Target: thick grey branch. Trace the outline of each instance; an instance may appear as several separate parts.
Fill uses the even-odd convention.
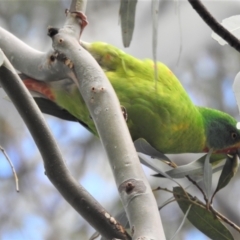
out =
[[[7,31],[0,27],[0,47],[11,63],[14,67],[14,68],[23,73],[31,77],[39,80],[43,80],[50,81],[62,79],[68,77],[68,69],[65,64],[59,61],[56,61],[54,54],[52,50],[47,53],[41,52],[34,49],[30,47],[26,44]]]
[[[116,95],[109,81],[100,67],[90,54],[81,47],[78,40],[75,36],[75,30],[71,35],[70,31],[78,27],[78,24],[76,20],[76,27],[65,25],[65,28],[61,29],[56,35],[52,36],[53,40],[53,48],[58,52],[66,56],[72,64],[75,75],[73,79],[78,86],[97,128],[98,132],[108,156],[119,192],[133,232],[133,239],[165,239],[156,201],[153,195],[149,184],[142,169],[131,138],[121,111],[120,105]]]
[[[26,124],[34,139],[43,158],[46,174],[54,185],[74,209],[79,213],[102,235],[108,239],[118,238],[119,239],[130,239],[130,238],[122,227],[115,220],[114,224],[111,217],[106,211],[70,174],[65,165],[58,147],[47,126],[41,113],[33,99],[27,90],[26,90],[16,72],[4,55],[0,49],[0,81],[2,86],[14,104]]]
[[[87,3],[87,1],[83,0],[72,0],[72,2],[70,8],[70,12],[78,12],[82,11],[80,12],[85,12]]]

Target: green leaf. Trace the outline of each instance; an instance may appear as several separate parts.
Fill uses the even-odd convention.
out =
[[[193,198],[189,193],[189,198],[186,196],[182,188],[178,187],[174,187],[173,190],[174,196],[179,206],[183,212],[185,214],[189,208],[190,205],[192,205],[187,217],[190,222],[198,229],[212,240],[234,240],[233,236],[231,234],[227,228],[221,223],[219,219],[218,219],[208,210],[207,210],[205,205],[200,201],[195,198]]]
[[[166,172],[169,175],[174,178],[183,178],[187,175],[192,176],[202,176],[203,174],[203,163],[206,155],[203,156],[195,161],[191,162],[188,164],[183,165],[176,167],[178,168],[172,169]]]
[[[178,234],[182,228],[185,222],[189,212],[192,206],[193,205],[189,205],[188,209],[187,210],[181,223],[177,230],[171,238],[170,240],[173,240]]]
[[[203,177],[203,181],[206,193],[207,199],[210,199],[212,187],[212,167],[210,163],[210,157],[212,153],[212,150],[210,150],[206,157],[204,162]]]
[[[194,161],[184,165],[178,166],[177,167],[166,172],[166,174],[167,174],[173,178],[183,178],[187,175],[188,175],[192,177],[203,177],[204,162],[206,158],[206,155],[205,155],[200,158]],[[215,163],[211,165],[217,165],[215,164],[220,162],[220,160],[219,159],[212,155],[211,154],[210,160],[211,164],[213,162]],[[218,166],[213,169],[213,173],[214,173],[222,169],[222,166]],[[222,159],[221,160],[222,162]]]
[[[120,12],[119,10],[121,24],[122,34],[122,36],[124,47],[129,47],[131,42],[134,29],[135,21],[135,15],[137,0],[121,0],[120,7]]]
[[[165,170],[170,168],[169,167],[164,161],[157,161],[159,162],[153,161],[153,159],[151,157],[142,153],[137,152],[139,158],[141,163],[153,170],[159,173],[162,172],[160,173],[167,171]]]
[[[0,67],[3,65],[4,61],[4,54],[0,48]]]
[[[222,170],[222,172],[219,178],[218,184],[216,189],[214,193],[212,198],[214,197],[217,192],[223,188],[228,185],[228,184],[232,178],[236,173],[238,169],[239,164],[239,160],[237,154],[236,154],[233,156],[228,155],[224,166]]]
[[[159,11],[159,7],[160,1],[158,0],[152,0],[151,14],[152,16],[152,46],[153,56],[154,66],[155,80],[155,84],[157,84],[158,75],[157,60],[157,51],[158,33],[158,25]]]
[[[180,0],[175,0],[175,12],[177,15],[178,19],[179,31],[180,43],[178,56],[177,63],[177,67],[179,64],[181,55],[183,47],[182,44],[183,46],[182,41],[183,43],[182,36],[182,28],[181,21],[180,12],[181,14],[180,7]]]
[[[165,160],[169,162],[171,162],[171,161],[168,157],[151,146],[145,139],[141,138],[138,139],[134,141],[134,145],[136,149],[136,151],[150,156],[151,158],[155,158],[159,160]]]
[[[186,177],[186,175],[190,176],[190,177],[195,179],[197,178],[199,182],[203,177],[202,170],[203,172],[203,166],[199,167],[195,165],[191,166],[183,165],[185,166],[180,166],[174,169],[167,171],[166,170],[166,175],[167,174],[173,178],[182,178]],[[222,164],[221,166],[215,167],[212,172],[213,173],[217,172],[221,170],[222,170],[223,166]],[[162,176],[158,174],[154,175],[154,176],[159,177],[164,177]]]
[[[153,160],[148,158],[150,157],[143,154],[139,153],[138,152],[138,156],[139,158],[141,163],[148,167],[157,172],[162,176],[169,179],[170,180],[174,182],[178,185],[180,184],[172,178],[166,173],[161,169],[163,168],[157,165],[157,164],[152,161]]]

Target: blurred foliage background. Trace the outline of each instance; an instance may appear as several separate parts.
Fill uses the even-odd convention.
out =
[[[37,239],[89,239],[94,231],[69,205],[60,195],[44,174],[44,169],[41,157],[26,127],[11,102],[5,99],[6,94],[1,89],[0,104],[0,145],[5,148],[15,166],[20,182],[20,193],[16,193],[12,173],[10,167],[0,152],[0,240]],[[235,76],[239,69],[240,58],[238,53],[228,46],[222,47],[210,37],[211,31],[186,1],[180,1],[178,5],[173,1],[162,1],[160,6],[158,48],[158,60],[168,65],[178,77],[188,92],[195,104],[211,107],[225,111],[239,119],[237,107],[231,87]],[[120,211],[121,207],[114,181],[106,156],[99,140],[77,123],[67,122],[50,116],[44,115],[57,141],[68,166],[74,177],[109,211],[114,215]],[[83,41],[104,41],[114,45],[139,58],[152,58],[152,41],[151,6],[150,1],[138,1],[137,8],[135,30],[130,48],[124,50],[119,23],[119,11],[120,1],[93,0],[88,2],[87,15],[89,23],[82,36]],[[61,27],[65,19],[64,10],[70,6],[70,1],[25,1],[21,0],[9,1],[0,0],[0,26],[6,29],[34,48],[46,52],[51,46],[51,42],[47,35],[47,26]],[[239,177],[239,172],[231,183],[216,196],[214,206],[234,222],[240,226],[240,205],[238,200],[240,196],[238,189]],[[161,210],[161,217],[168,240],[172,236],[184,216],[175,202]],[[213,15],[220,21],[225,18],[239,13],[240,1],[217,1],[213,0],[203,2]],[[207,238],[194,228],[188,221],[176,240],[206,240]],[[167,180],[157,179],[150,176],[153,172],[143,167],[153,188],[160,186],[171,189],[173,185]],[[179,165],[198,158],[194,155],[179,155],[173,157]],[[155,192],[159,205],[171,196],[165,192]],[[192,193],[201,197],[192,187]],[[237,240],[240,234],[233,231]],[[215,186],[219,174],[215,174]]]

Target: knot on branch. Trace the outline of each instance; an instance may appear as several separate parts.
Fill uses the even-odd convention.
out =
[[[74,65],[72,61],[68,58],[67,58],[65,54],[61,53],[60,53],[56,51],[55,53],[54,51],[54,53],[50,55],[49,60],[49,62],[54,62],[56,59],[62,62],[68,67],[71,69],[72,69]]]
[[[59,33],[59,28],[49,27],[48,28],[48,36],[52,37],[51,38],[55,36],[55,35]]]
[[[121,194],[123,191],[127,193],[128,195],[134,193],[144,193],[146,190],[146,186],[145,186],[143,181],[142,180],[130,179],[122,183],[119,187],[119,189],[118,189]]]
[[[125,230],[120,223],[116,221],[116,219],[109,214],[110,213],[105,212],[104,216],[108,219],[110,223],[114,225],[117,230],[122,233],[125,233]]]

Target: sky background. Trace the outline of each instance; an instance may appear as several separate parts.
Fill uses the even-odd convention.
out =
[[[5,98],[6,94],[1,89],[0,104],[0,145],[4,147],[14,164],[20,180],[20,193],[15,192],[14,182],[11,170],[4,157],[0,153],[0,239],[7,240],[50,239],[88,239],[95,231],[69,205],[56,190],[45,175],[42,159],[25,125],[11,102]],[[238,110],[231,86],[235,76],[239,70],[240,55],[228,46],[223,47],[211,38],[211,31],[208,27],[186,1],[180,1],[178,5],[175,1],[162,1],[160,9],[157,59],[169,66],[179,79],[195,104],[214,108],[225,111],[240,120]],[[75,178],[113,215],[117,214],[122,209],[107,158],[99,140],[78,124],[61,120],[50,116],[45,115],[48,124],[59,145],[67,165]],[[152,58],[152,41],[151,8],[150,1],[139,1],[137,7],[135,29],[131,45],[127,50],[123,47],[119,22],[119,1],[103,1],[93,0],[88,2],[87,15],[89,23],[82,36],[83,40],[88,42],[101,41],[112,44],[141,59]],[[9,31],[31,46],[41,51],[48,51],[51,46],[51,40],[47,35],[47,26],[61,27],[65,19],[64,9],[69,7],[71,1],[6,1],[0,0],[0,26]],[[216,196],[214,205],[217,209],[239,225],[240,221],[239,214],[240,210],[239,201],[239,172],[232,182]],[[161,210],[161,215],[167,239],[171,238],[181,222],[183,215],[175,202]],[[239,13],[240,1],[203,1],[210,12],[220,21],[225,18]],[[187,222],[175,240],[208,239]],[[152,171],[144,167],[147,176],[153,188],[160,186],[171,189],[173,184],[168,181],[151,177]],[[172,195],[162,192],[154,192],[159,205]],[[177,163],[187,163],[197,156],[173,156]],[[198,192],[191,189],[192,194],[201,197]],[[218,174],[214,180],[215,187]],[[185,180],[181,184],[188,184]],[[236,232],[230,230],[237,236]]]

